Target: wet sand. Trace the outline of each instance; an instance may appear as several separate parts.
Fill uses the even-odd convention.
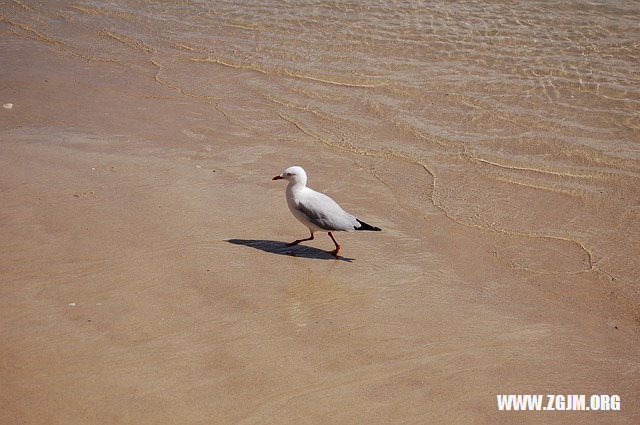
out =
[[[212,105],[186,96],[115,63],[86,61],[29,39],[11,37],[2,33],[1,103],[13,103],[13,109],[0,109],[0,274],[0,423],[54,424],[143,423],[540,423],[637,423],[640,414],[637,296],[617,289],[609,276],[591,267],[589,255],[573,243],[545,245],[545,241],[473,228],[455,220],[432,201],[433,179],[421,166],[397,158],[368,156],[313,142],[273,141],[229,120]],[[338,234],[343,257],[337,260],[324,252],[333,246],[324,234],[305,246],[286,248],[283,243],[306,235],[306,230],[288,213],[283,186],[270,178],[294,163],[306,167],[311,187],[326,192],[366,221],[385,230],[380,233]],[[616,412],[498,412],[495,394],[619,394],[623,408]]]

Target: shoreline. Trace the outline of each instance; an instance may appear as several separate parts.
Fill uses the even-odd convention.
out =
[[[526,392],[620,394],[624,408],[605,419],[630,424],[640,413],[636,381],[638,326],[632,307],[619,306],[604,277],[591,272],[552,274],[512,266],[516,254],[505,261],[491,252],[496,245],[528,253],[514,238],[459,226],[434,206],[424,209],[423,200],[396,198],[404,184],[431,184],[418,168],[393,158],[362,157],[310,143],[270,143],[228,120],[208,104],[181,97],[151,80],[125,71],[116,64],[87,64],[30,40],[16,41],[4,34],[3,58],[12,65],[3,73],[3,85],[17,92],[1,101],[15,106],[0,115],[3,235],[0,347],[0,379],[7,383],[1,395],[1,422],[54,423],[262,422],[330,418],[337,422],[442,421],[503,421],[576,420],[597,424],[600,415],[568,411],[556,419],[536,412],[499,416],[494,394]],[[270,177],[295,162],[306,163],[311,185],[385,230],[379,235],[340,234],[342,253],[353,262],[326,260],[318,250],[331,248],[329,238],[319,237],[298,258],[227,242],[232,239],[281,242],[296,238],[306,231],[287,212],[282,185],[272,184]],[[554,261],[567,266],[559,252]]]

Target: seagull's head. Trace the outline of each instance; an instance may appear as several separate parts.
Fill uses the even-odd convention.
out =
[[[307,177],[305,170],[299,166],[293,166],[286,169],[282,174],[276,176],[271,180],[278,180],[283,179],[289,181],[290,184],[301,184],[306,185]]]

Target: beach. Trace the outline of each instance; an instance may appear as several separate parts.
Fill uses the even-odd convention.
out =
[[[636,59],[625,25],[633,11],[575,9],[597,21],[596,29],[613,40],[606,50],[582,53],[594,72],[554,73],[553,60],[533,68],[544,84],[530,86],[507,72],[509,60],[494,60],[486,74],[460,64],[439,26],[412,26],[395,53],[382,23],[336,36],[324,51],[313,43],[314,31],[337,31],[348,15],[384,20],[389,12],[326,3],[311,12],[295,7],[295,17],[277,22],[278,7],[220,5],[220,14],[194,1],[191,9],[166,7],[161,14],[124,0],[112,9],[89,2],[57,2],[44,11],[31,2],[8,2],[0,10],[0,213],[0,424],[423,423],[636,423],[640,419],[638,258],[639,214],[638,80],[630,66]],[[285,244],[308,234],[288,211],[282,182],[270,180],[291,164],[305,167],[311,187],[330,195],[347,210],[384,231],[335,234],[343,249],[337,259],[326,252],[334,246],[325,234],[294,248]],[[619,395],[619,411],[499,411],[495,398],[501,394],[560,394]],[[409,54],[420,33],[433,36],[432,50]],[[460,31],[465,46],[489,64],[489,53]],[[434,22],[446,21],[451,28],[462,15],[436,10]],[[447,56],[418,78],[419,62]],[[143,31],[149,21],[162,16],[164,32]],[[211,52],[204,52],[206,30],[220,37]],[[348,51],[356,59],[349,65],[332,57]],[[254,41],[257,30],[280,38]],[[306,30],[294,38],[286,31],[299,25]],[[536,36],[537,20],[522,23]],[[493,40],[508,50],[509,37]],[[375,56],[362,46],[376,45]],[[179,32],[191,24],[189,37]]]

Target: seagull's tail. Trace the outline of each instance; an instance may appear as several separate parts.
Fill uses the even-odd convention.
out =
[[[360,231],[360,230],[375,231],[381,231],[381,229],[377,227],[372,226],[358,219],[355,220],[360,224],[360,227],[355,228],[355,230]]]

